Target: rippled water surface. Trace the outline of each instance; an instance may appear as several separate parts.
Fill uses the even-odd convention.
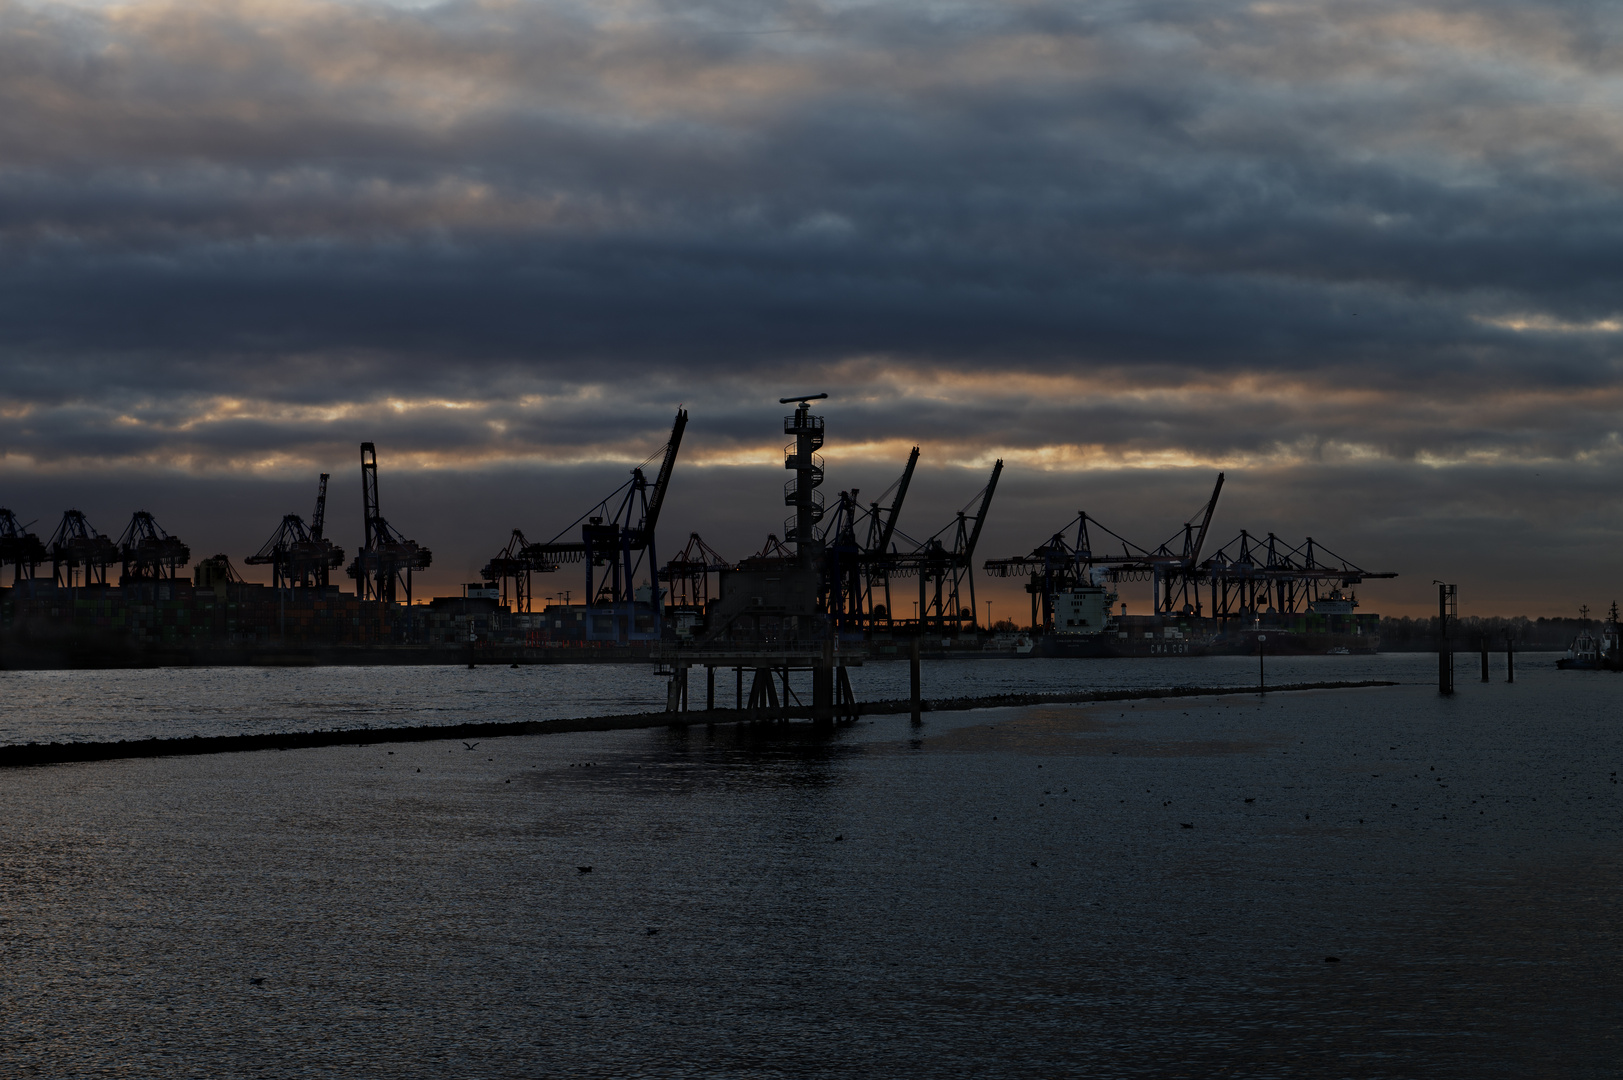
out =
[[[666,683],[649,664],[456,667],[198,668],[0,672],[0,743],[88,741],[578,717],[663,709]],[[927,697],[1174,686],[1252,686],[1259,680],[1256,658],[1211,658],[1183,660],[982,660],[925,662],[923,691]],[[1435,680],[1435,658],[1421,653],[1385,656],[1267,658],[1266,679],[1272,682],[1380,678]],[[887,660],[852,669],[853,686],[860,699],[906,698],[910,689],[907,663]],[[717,706],[734,706],[738,691],[733,671],[717,672]],[[703,704],[702,671],[690,690],[695,708]],[[809,683],[796,690],[809,700]]]
[[[922,728],[885,716],[825,735],[805,728],[651,730],[95,763],[0,772],[0,1076],[329,1076],[334,1077],[689,1076],[1598,1077],[1619,1075],[1623,930],[1623,741],[1616,675],[1554,672],[1549,658],[1522,657],[1515,685],[1462,680],[1453,700],[1435,696],[1429,656],[1271,661],[1269,679],[1395,676],[1398,688],[931,714]],[[659,704],[663,685],[644,669],[536,668],[7,674],[0,683],[7,740],[321,726],[454,716],[571,715]],[[926,666],[927,693],[1252,680],[1255,661],[1009,662]],[[861,669],[862,696],[895,696],[906,667]]]

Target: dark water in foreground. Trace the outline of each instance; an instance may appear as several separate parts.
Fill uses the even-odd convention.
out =
[[[920,732],[889,716],[832,735],[699,728],[439,743],[98,763],[0,773],[0,1076],[896,1076],[1597,1077],[1618,1075],[1623,1052],[1623,788],[1618,676],[1557,672],[1526,661],[1515,685],[1467,683],[1447,702],[1425,687],[933,715]],[[1360,661],[1417,678],[1426,658]],[[1120,662],[1117,678],[1174,678]]]

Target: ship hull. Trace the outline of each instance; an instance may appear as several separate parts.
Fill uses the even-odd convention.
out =
[[[1148,657],[1182,657],[1206,655],[1209,650],[1205,642],[1189,639],[1145,640],[1123,639],[1115,635],[1048,635],[1037,639],[1032,655],[1049,658],[1125,658]]]
[[[1260,646],[1255,634],[1210,638],[1123,638],[1116,634],[1086,635],[1047,635],[1037,640],[1033,655],[1054,658],[1122,658],[1256,655]],[[1378,652],[1379,638],[1368,634],[1296,633],[1264,630],[1267,640],[1261,644],[1267,655],[1303,656],[1308,655],[1373,655]]]
[[[1603,659],[1562,657],[1556,661],[1557,668],[1561,670],[1596,671],[1609,670],[1614,671],[1623,669],[1623,665]]]

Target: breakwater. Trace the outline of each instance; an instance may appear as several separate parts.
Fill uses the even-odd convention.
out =
[[[605,731],[703,724],[733,724],[765,719],[749,710],[719,709],[677,713],[651,712],[546,720],[425,725],[136,740],[36,743],[0,747],[0,769],[80,762],[314,748],[328,746],[478,739],[573,732]],[[965,696],[923,700],[923,712],[945,712],[1051,704],[1083,704],[1116,701],[1257,694],[1257,687],[1184,687]],[[1294,682],[1268,688],[1268,693],[1388,687],[1400,684],[1391,680]],[[913,706],[908,698],[857,703],[857,715],[891,715],[909,712]],[[769,719],[810,719],[810,709],[789,708]]]

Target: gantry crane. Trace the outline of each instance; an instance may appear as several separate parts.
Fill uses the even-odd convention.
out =
[[[690,534],[690,539],[684,549],[660,570],[659,579],[670,586],[669,607],[687,607],[702,614],[713,595],[709,585],[711,576],[732,568],[733,564],[714,550],[696,532]]]
[[[243,559],[247,565],[271,565],[273,574],[273,587],[279,589],[325,589],[329,586],[330,571],[343,565],[344,551],[323,537],[328,474],[322,473],[319,480],[318,493],[310,526],[297,514],[285,515],[278,529],[256,553]]]
[[[525,545],[518,554],[533,570],[551,570],[565,564],[583,563],[585,571],[585,603],[590,610],[586,622],[588,639],[606,641],[659,640],[663,625],[663,598],[657,582],[656,527],[678,455],[689,414],[679,408],[667,443],[630,472],[632,477],[548,542]],[[637,575],[647,574],[651,593],[646,601],[637,600]],[[645,472],[656,460],[661,464],[652,483]],[[571,542],[562,538],[579,527],[581,540]]]
[[[171,536],[160,527],[149,511],[136,511],[117,542],[122,571],[119,582],[121,587],[139,582],[176,580],[180,571],[190,560],[190,549],[177,537]]]
[[[863,509],[858,488],[839,492],[835,510],[823,537],[823,570],[819,610],[831,617],[839,633],[855,634],[890,623],[890,571],[899,555],[892,549],[899,516],[921,452],[915,445],[900,477]]]
[[[119,559],[119,547],[109,538],[98,533],[78,509],[70,509],[64,513],[62,520],[47,543],[48,555],[53,567],[53,577],[57,585],[65,587],[106,585],[108,568]]]
[[[1153,610],[1156,615],[1181,614],[1200,615],[1199,583],[1205,579],[1200,560],[1225,477],[1219,472],[1210,497],[1174,537],[1151,550],[1126,539],[1083,511],[1027,555],[986,561],[985,572],[994,577],[1029,576],[1026,588],[1032,604],[1032,626],[1046,632],[1053,629],[1055,595],[1075,589],[1100,586],[1105,581],[1152,581]],[[1095,533],[1107,547],[1095,549]],[[1120,544],[1120,554],[1114,551],[1110,541]]]
[[[36,535],[28,530],[30,526],[21,524],[11,509],[0,508],[0,570],[9,564],[13,569],[13,585],[33,579],[35,568],[47,559],[47,551],[45,545]]]
[[[503,550],[489,560],[480,573],[485,582],[500,585],[500,604],[507,606],[510,602],[512,612],[530,612],[532,603],[532,574],[538,572],[553,572],[557,570],[556,562],[536,562],[524,554],[531,545],[521,530],[515,528]]]
[[[912,551],[892,557],[888,566],[889,573],[900,577],[917,576],[919,584],[917,626],[920,633],[956,633],[979,626],[974,588],[973,559],[1004,464],[999,458],[994,464],[988,483],[965,504],[946,525],[916,544]],[[968,605],[963,603],[965,590],[968,594]],[[975,511],[974,518],[968,517],[972,507]]]
[[[346,571],[357,583],[361,599],[394,605],[402,592],[407,606],[411,603],[413,573],[431,566],[432,554],[430,550],[402,536],[391,527],[380,511],[376,449],[372,442],[361,443],[361,468],[363,495],[364,544]]]

